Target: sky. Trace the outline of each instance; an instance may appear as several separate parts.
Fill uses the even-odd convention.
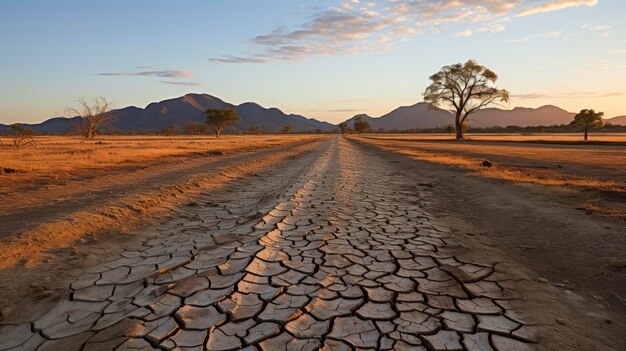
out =
[[[588,107],[605,112],[605,118],[626,114],[626,0],[346,0],[342,1],[256,0],[146,0],[68,1],[0,0],[0,123],[37,122],[60,115],[80,97],[106,96],[118,108],[129,106],[145,107],[149,103],[192,93],[207,93],[236,104],[253,101],[265,106],[337,123],[359,113],[380,116],[398,107],[420,102],[429,77],[443,66],[473,59],[499,74],[498,87],[509,90],[513,96],[507,108],[555,105],[574,112]]]

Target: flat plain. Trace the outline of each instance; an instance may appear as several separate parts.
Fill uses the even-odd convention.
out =
[[[14,170],[0,174],[0,299],[1,305],[0,350],[145,350],[158,349],[259,350],[302,349],[461,350],[622,350],[626,345],[625,228],[623,211],[626,176],[626,136],[603,137],[602,145],[575,143],[572,136],[473,137],[471,141],[455,142],[440,136],[406,135],[269,135],[265,136],[189,137],[102,137],[90,142],[70,137],[38,137],[40,149],[0,150],[0,168]]]

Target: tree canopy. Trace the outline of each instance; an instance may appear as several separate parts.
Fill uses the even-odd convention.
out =
[[[341,122],[339,125],[340,130],[342,134],[346,134],[347,133],[349,128],[347,123],[345,122]]]
[[[425,101],[439,107],[446,108],[455,114],[456,139],[463,139],[463,126],[469,115],[482,108],[509,102],[509,91],[495,87],[498,75],[487,67],[480,65],[475,60],[469,60],[464,64],[459,63],[442,67],[440,71],[429,77],[431,83],[426,89],[423,95]]]
[[[592,109],[583,109],[576,115],[570,125],[577,126],[583,128],[584,132],[584,140],[588,140],[588,133],[589,129],[595,128],[599,128],[603,126],[603,120],[604,112],[596,112]]]
[[[358,133],[368,132],[371,131],[371,127],[369,123],[361,118],[362,117],[359,117],[355,119],[354,126],[354,130]]]
[[[234,122],[240,119],[236,112],[236,108],[232,108],[228,109],[210,109],[206,111],[207,118],[207,122],[214,130],[216,138],[219,138],[221,134],[225,127]]]

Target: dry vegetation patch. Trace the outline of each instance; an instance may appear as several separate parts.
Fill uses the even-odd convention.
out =
[[[576,205],[582,209],[622,220],[626,218],[626,147],[620,146],[621,142],[626,142],[626,136],[610,136],[611,140],[619,145],[549,144],[550,141],[568,142],[568,136],[559,136],[552,139],[548,136],[541,136],[543,142],[511,143],[510,140],[524,141],[524,136],[480,136],[475,140],[458,142],[429,136],[415,135],[380,135],[356,137],[361,141],[373,144],[384,149],[400,153],[421,160],[460,167],[478,175],[520,184],[538,185],[578,190],[584,192],[586,200]]]
[[[8,149],[0,150],[0,168],[14,170],[14,172],[0,174],[0,193],[5,194],[13,189],[25,187],[31,188],[39,183],[52,183],[59,181],[93,176],[131,168],[144,167],[170,157],[198,155],[217,155],[247,151],[283,145],[305,139],[313,136],[290,135],[284,136],[267,135],[269,136],[225,136],[219,139],[208,136],[176,136],[172,137],[150,136],[102,136],[95,140],[86,140],[80,137],[58,136],[44,136],[34,137],[40,147],[36,148]],[[7,137],[0,137],[0,140],[9,141]]]
[[[22,262],[41,263],[50,249],[71,246],[73,242],[91,237],[102,231],[122,233],[148,219],[158,217],[160,213],[181,204],[195,194],[246,174],[263,169],[286,159],[285,152],[295,154],[311,147],[309,142],[319,140],[320,136],[291,136],[230,136],[219,140],[209,137],[104,137],[94,142],[85,142],[81,139],[66,137],[40,137],[40,142],[45,148],[37,150],[28,149],[4,151],[0,156],[0,166],[18,169],[16,173],[0,173],[0,193],[3,199],[0,203],[0,269]],[[261,149],[282,149],[283,153],[257,155]]]

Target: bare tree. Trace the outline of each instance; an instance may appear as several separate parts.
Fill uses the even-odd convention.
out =
[[[3,150],[5,147],[10,148],[21,149],[22,147],[31,146],[37,149],[39,145],[34,138],[36,132],[29,128],[22,127],[20,124],[15,123],[11,125],[11,130],[9,134],[11,137],[11,144],[5,145],[0,139],[0,146]]]
[[[76,126],[77,131],[83,136],[88,139],[93,139],[102,128],[107,128],[111,129],[114,122],[117,116],[115,112],[111,111],[111,102],[104,97],[96,96],[93,100],[89,101],[87,98],[83,97],[78,98],[77,102],[79,106],[75,108],[67,108],[66,115],[71,117],[76,116],[80,117],[81,121]]]
[[[431,83],[426,89],[423,95],[425,101],[435,106],[442,106],[446,107],[455,114],[456,139],[463,139],[463,126],[468,116],[479,109],[509,101],[509,92],[503,89],[499,89],[493,86],[498,78],[497,74],[484,66],[478,64],[472,59],[463,64],[457,64],[445,66],[438,72],[430,77]]]

